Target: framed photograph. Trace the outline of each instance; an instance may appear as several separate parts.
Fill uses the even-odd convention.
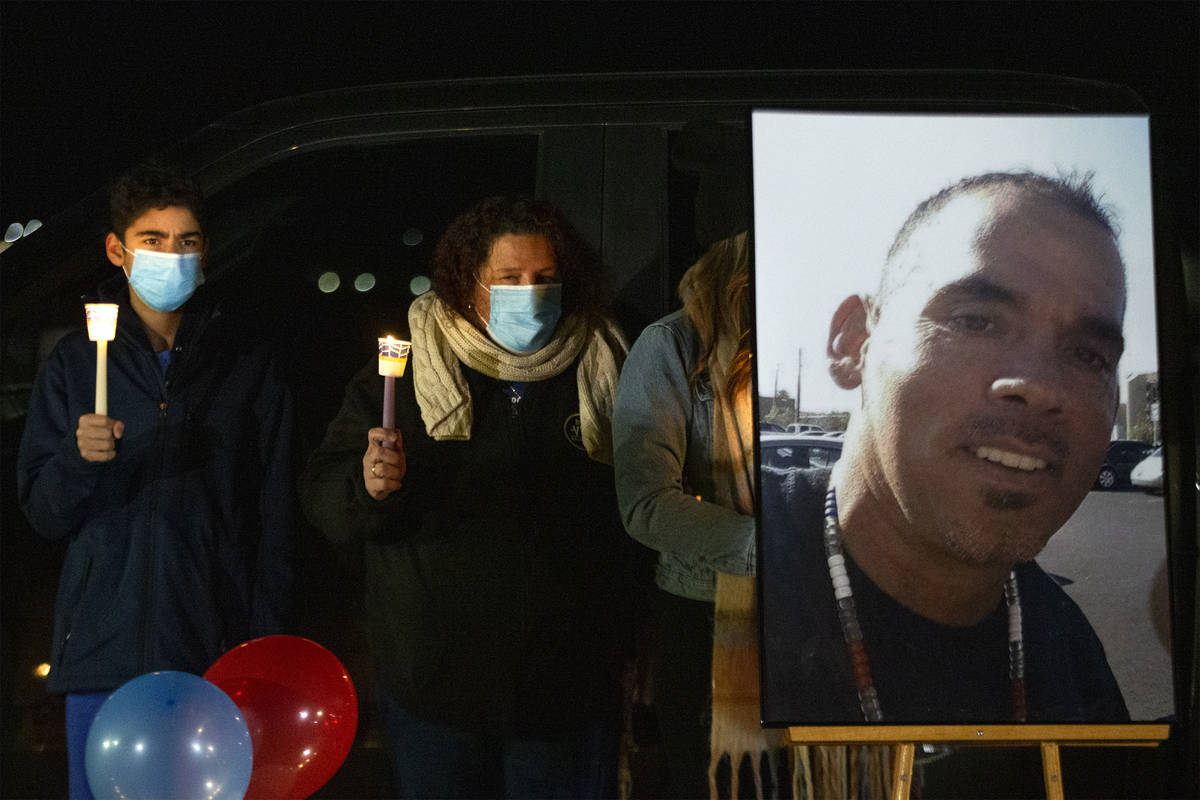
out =
[[[758,440],[763,720],[766,725],[1086,723],[1161,722],[1174,713],[1156,313],[1149,118],[1139,114],[900,114],[760,110],[752,113],[755,341]]]

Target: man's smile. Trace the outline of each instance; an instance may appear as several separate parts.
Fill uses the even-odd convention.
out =
[[[1030,472],[1046,469],[1048,465],[1045,460],[1032,456],[1018,453],[990,446],[981,446],[975,449],[975,455],[979,458],[1008,467],[1023,471]]]

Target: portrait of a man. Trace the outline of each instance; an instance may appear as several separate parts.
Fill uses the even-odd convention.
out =
[[[1084,569],[1071,566],[1072,577],[1039,565],[1038,558],[1089,497],[1122,417],[1128,278],[1117,212],[1105,202],[1091,170],[1046,172],[1016,167],[981,171],[947,181],[914,202],[868,279],[829,308],[804,310],[825,320],[824,350],[805,359],[824,368],[835,388],[855,398],[845,413],[826,415],[842,447],[833,467],[775,467],[762,462],[760,511],[765,721],[776,724],[1086,722],[1129,722],[1131,713],[1098,631],[1071,591]],[[766,298],[777,284],[768,243],[756,260],[756,324],[760,339],[788,318]],[[799,379],[795,419],[811,419],[817,399],[802,403]]]

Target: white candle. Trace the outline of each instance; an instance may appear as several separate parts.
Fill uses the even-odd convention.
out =
[[[85,304],[85,310],[89,339],[96,342],[97,350],[95,403],[95,414],[107,416],[107,342],[114,339],[119,305],[108,303]]]
[[[97,351],[95,405],[95,415],[107,416],[108,411],[107,406],[107,340],[96,340]]]

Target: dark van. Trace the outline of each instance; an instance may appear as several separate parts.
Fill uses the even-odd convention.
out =
[[[378,335],[405,333],[407,304],[427,286],[431,248],[449,219],[473,202],[490,194],[524,192],[556,203],[601,255],[616,315],[631,342],[644,325],[675,308],[678,279],[699,254],[692,213],[697,181],[671,164],[671,142],[688,122],[707,119],[747,128],[750,108],[1062,112],[1141,110],[1138,99],[1127,89],[1092,82],[1009,73],[811,72],[702,72],[455,80],[349,88],[276,100],[227,116],[157,156],[190,168],[210,198],[208,281],[257,312],[264,330],[291,344],[304,455],[318,443],[352,373],[373,356]],[[16,504],[14,466],[28,395],[38,366],[61,334],[82,322],[82,302],[112,270],[100,245],[108,227],[104,194],[96,192],[0,254],[2,375],[4,568],[3,715],[7,791],[43,796],[65,780],[61,698],[45,695],[37,669],[47,660],[60,549],[35,537]],[[359,624],[360,571],[354,555],[334,550],[314,534],[305,539],[303,634],[335,651],[354,677],[362,713],[355,749],[322,796],[379,797],[387,771],[372,696],[372,670]]]

